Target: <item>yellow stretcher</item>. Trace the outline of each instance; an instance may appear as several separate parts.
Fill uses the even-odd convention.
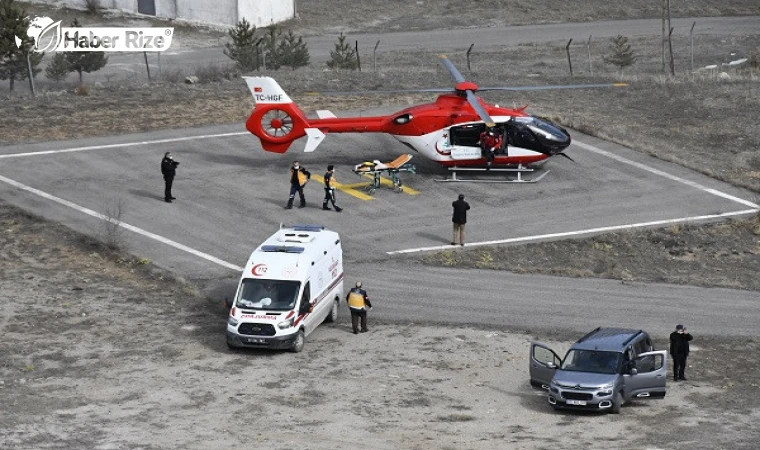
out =
[[[372,183],[366,189],[371,195],[381,184],[380,178],[381,174],[385,173],[389,175],[393,184],[393,190],[396,192],[402,192],[402,184],[399,174],[401,172],[407,172],[416,173],[416,167],[408,162],[412,159],[412,154],[405,154],[388,163],[383,163],[378,160],[370,162],[364,162],[355,166],[353,172],[361,176],[367,174],[374,175]]]

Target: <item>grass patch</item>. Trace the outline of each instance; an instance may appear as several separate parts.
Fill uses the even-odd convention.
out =
[[[473,421],[477,419],[475,416],[468,414],[464,414],[456,413],[458,414],[440,415],[436,417],[436,422],[444,422],[448,423],[463,422]]]

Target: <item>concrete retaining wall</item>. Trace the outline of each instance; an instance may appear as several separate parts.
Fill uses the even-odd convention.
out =
[[[218,25],[234,25],[240,20],[244,18],[257,27],[264,27],[293,18],[295,14],[295,0],[152,0],[152,5],[155,9],[155,16],[163,18],[182,19]],[[138,3],[150,5],[151,0],[100,0],[100,4],[103,8],[120,10],[132,13],[139,13]],[[53,1],[37,1],[33,3],[44,3],[82,9],[85,5],[85,0],[55,0]]]

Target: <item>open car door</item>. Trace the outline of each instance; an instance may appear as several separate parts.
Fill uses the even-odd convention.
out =
[[[653,351],[640,354],[633,362],[632,369],[634,367],[636,374],[626,375],[626,400],[639,400],[662,399],[666,396],[667,364],[667,351]]]
[[[532,342],[530,349],[530,358],[529,365],[530,381],[532,386],[544,389],[548,389],[551,381],[557,369],[561,364],[561,359],[554,351],[544,344],[537,342]]]

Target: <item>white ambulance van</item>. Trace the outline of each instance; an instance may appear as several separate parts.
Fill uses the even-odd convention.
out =
[[[340,302],[343,296],[343,268],[341,240],[338,234],[318,225],[295,225],[282,228],[254,250],[247,262],[230,309],[226,333],[227,343],[230,348],[255,348],[288,349],[297,353],[303,349],[306,337],[324,321],[332,322],[337,319]]]

